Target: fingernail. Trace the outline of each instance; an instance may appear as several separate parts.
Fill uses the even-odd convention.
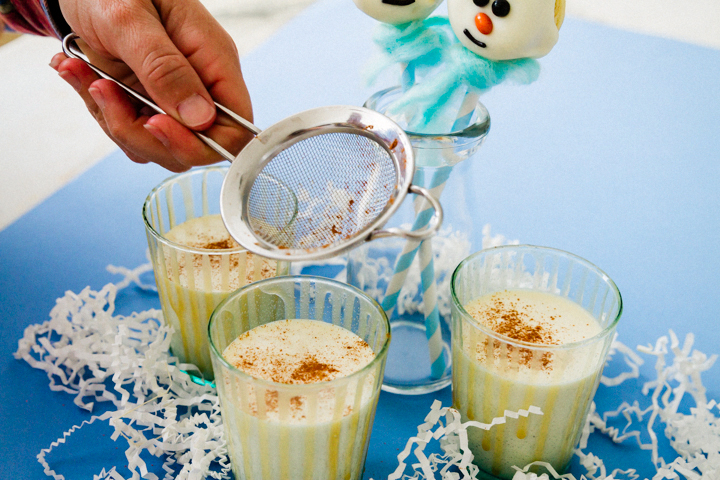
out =
[[[149,132],[165,146],[168,147],[169,143],[167,136],[158,128],[156,126],[148,124],[144,124],[145,129]]]
[[[196,93],[179,104],[177,109],[180,117],[184,124],[190,128],[202,125],[212,120],[214,113],[214,109],[212,105],[201,96]]]
[[[105,100],[103,95],[99,89],[95,87],[89,87],[88,91],[94,100],[101,110],[104,110],[105,106]]]
[[[80,92],[81,88],[81,83],[79,79],[74,75],[68,71],[64,71],[59,73],[60,77],[73,87],[76,92]]]
[[[64,54],[59,53],[55,55],[54,55],[49,65],[54,69],[56,70],[65,58]]]

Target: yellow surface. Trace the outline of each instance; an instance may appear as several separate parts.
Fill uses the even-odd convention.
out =
[[[16,38],[20,36],[20,34],[4,32],[0,31],[0,46],[2,46],[8,43]],[[0,24],[0,27],[2,27],[2,24]]]

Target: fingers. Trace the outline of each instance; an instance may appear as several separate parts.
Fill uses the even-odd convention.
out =
[[[114,86],[99,81],[92,71],[78,60],[63,60],[57,68],[62,77],[76,89],[105,132],[135,161],[152,161],[170,168],[186,167],[217,162],[222,158],[194,136],[186,127],[206,134],[235,155],[252,139],[252,134],[215,112],[214,99],[252,122],[252,108],[249,95],[241,73],[238,55],[233,41],[198,0],[129,0],[99,3],[95,0],[60,0],[61,8],[71,26],[88,45],[82,48],[95,64],[110,74],[151,97],[169,115],[149,117]]]
[[[130,9],[125,8],[116,10],[111,13],[118,25],[127,27],[115,29],[111,32],[97,32],[103,45],[116,57],[123,60],[135,73],[149,95],[164,111],[191,129],[204,130],[211,126],[215,118],[215,109],[213,100],[196,71],[186,57],[194,53],[193,51],[181,51],[171,39],[157,11],[147,11],[143,9]]]
[[[155,162],[169,170],[177,172],[189,169],[193,165],[186,165],[176,159],[167,148],[143,127],[150,117],[139,114],[137,106],[132,103],[122,89],[112,81],[99,79],[90,84],[88,92],[100,111],[105,127],[106,133],[120,146],[130,159],[139,163]]]
[[[217,162],[222,158],[206,146],[188,130],[166,115],[156,115],[161,119],[152,119],[161,125],[160,135],[144,126],[152,118],[144,113],[142,108],[129,99],[125,92],[113,82],[99,79],[85,63],[76,59],[69,59],[62,54],[57,54],[51,62],[51,66],[55,67],[61,77],[76,90],[85,103],[87,108],[107,135],[123,150],[130,159],[138,163],[154,162],[169,170],[176,172],[184,171],[195,165],[203,165]],[[183,144],[182,149],[177,150],[180,156],[176,158],[174,150],[166,147],[165,145]]]
[[[153,28],[145,29],[137,58],[123,57],[136,73],[150,96],[171,116],[184,125],[196,130],[201,130],[233,154],[239,152],[252,138],[252,134],[233,122],[228,122],[221,116],[217,118],[213,103],[214,99],[252,122],[252,108],[248,91],[243,79],[237,51],[231,38],[209,13],[200,2],[192,0],[181,2],[170,0],[156,0],[154,4],[160,18]],[[180,130],[165,122],[158,122],[156,133],[160,130],[170,139],[180,135]],[[186,145],[173,143],[173,153],[182,161],[190,161],[185,150]],[[132,31],[128,31],[128,37],[120,40],[125,46],[134,42]],[[195,158],[193,164],[206,164],[207,160]],[[206,118],[213,118],[209,123],[205,123]],[[186,131],[183,137],[190,137]]]
[[[200,3],[191,1],[177,2],[170,0],[160,0],[156,2],[168,35],[186,57],[208,90],[212,98],[249,121],[253,121],[251,100],[241,70],[238,53],[233,40]],[[215,124],[207,133],[231,152],[238,153],[252,138],[252,134],[220,114],[216,118]],[[233,128],[221,128],[222,125]]]

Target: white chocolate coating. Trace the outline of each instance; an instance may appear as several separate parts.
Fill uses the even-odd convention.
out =
[[[510,12],[505,16],[499,17],[493,13],[493,0],[483,7],[476,6],[472,0],[448,0],[448,18],[455,34],[464,46],[479,56],[492,60],[507,60],[523,58],[539,58],[549,53],[558,40],[559,30],[564,14],[564,0],[507,0],[510,5]],[[486,14],[491,23],[491,32],[482,34],[476,24],[476,17],[480,14]]]
[[[357,7],[366,14],[379,21],[394,25],[401,25],[418,20],[422,20],[429,16],[438,6],[443,1],[441,0],[353,0]]]

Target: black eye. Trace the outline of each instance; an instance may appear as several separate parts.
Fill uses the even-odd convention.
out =
[[[489,0],[473,0],[474,4],[479,7],[484,7],[489,4]]]
[[[510,11],[510,3],[506,0],[495,0],[492,5],[492,11],[495,16],[500,17],[504,17],[508,15]],[[485,2],[486,5],[489,2]]]

